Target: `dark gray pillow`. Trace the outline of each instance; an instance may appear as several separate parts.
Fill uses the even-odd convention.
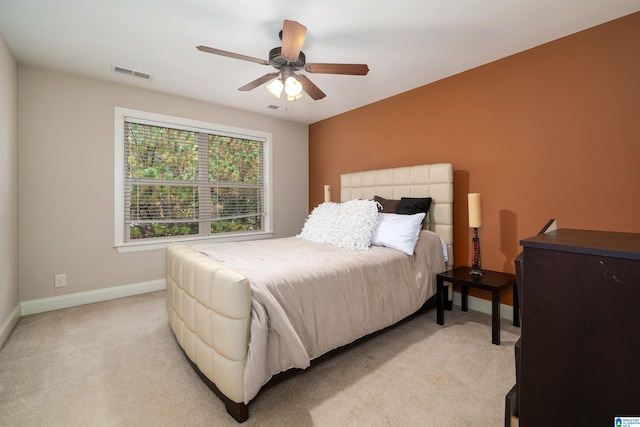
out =
[[[376,195],[373,200],[379,203],[382,206],[378,208],[379,212],[388,213],[397,213],[397,207],[401,200],[386,199]]]

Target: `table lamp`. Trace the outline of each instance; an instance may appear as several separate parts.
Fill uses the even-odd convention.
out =
[[[478,228],[482,226],[481,205],[481,193],[468,193],[468,200],[469,227],[473,229],[472,247],[473,251],[472,258],[472,268],[469,274],[472,276],[482,277],[484,273],[481,269],[480,248],[480,241],[478,235]]]

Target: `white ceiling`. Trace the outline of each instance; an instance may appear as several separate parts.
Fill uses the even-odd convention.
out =
[[[262,0],[0,0],[0,29],[19,63],[93,77],[175,94],[303,123],[312,123],[394,95],[640,10],[640,0]],[[263,87],[241,93],[238,88],[275,69],[271,67],[196,51],[196,45],[204,45],[267,60],[269,49],[281,45],[278,36],[283,19],[295,20],[308,27],[303,49],[309,63],[367,63],[370,69],[368,76],[306,74],[328,96],[316,102],[306,95],[296,101],[278,100]],[[153,75],[149,81],[112,72],[113,64]],[[281,110],[268,109],[269,105],[281,106]]]

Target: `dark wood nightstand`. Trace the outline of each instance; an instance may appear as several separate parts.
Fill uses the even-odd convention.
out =
[[[471,267],[458,267],[436,275],[437,283],[437,322],[440,326],[444,324],[445,295],[444,282],[449,282],[461,286],[461,307],[462,311],[468,311],[468,288],[472,287],[489,291],[492,293],[492,344],[500,345],[500,295],[502,291],[511,287],[513,291],[513,325],[520,327],[519,305],[516,282],[516,275],[488,270],[483,270],[484,276],[470,276]]]

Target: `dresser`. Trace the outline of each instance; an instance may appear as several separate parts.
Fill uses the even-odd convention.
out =
[[[553,231],[520,241],[523,248],[521,305],[522,313],[521,339],[516,364],[519,368],[516,387],[510,392],[511,400],[517,402],[518,425],[525,427],[581,425],[598,426],[614,425],[614,417],[640,415],[640,233],[628,233],[565,229]]]

